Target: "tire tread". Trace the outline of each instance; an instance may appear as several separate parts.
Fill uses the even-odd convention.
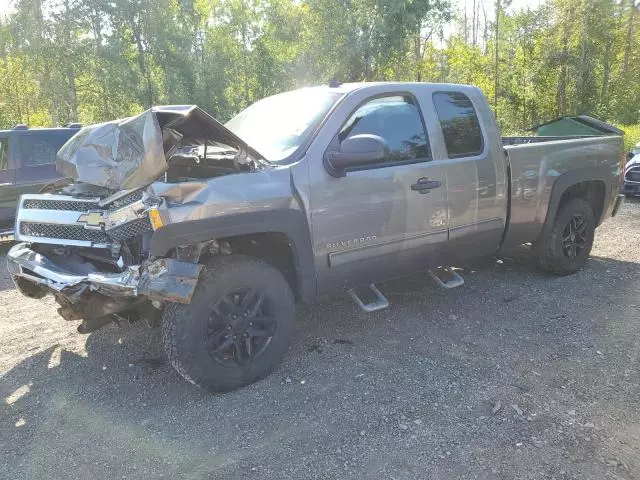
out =
[[[294,300],[290,286],[280,271],[260,259],[241,255],[215,257],[201,273],[192,302],[203,295],[205,299],[210,299],[215,293],[215,286],[220,284],[222,278],[246,277],[250,281],[257,273],[269,279],[269,284],[282,293],[283,310],[290,313],[290,318],[282,318],[278,328],[282,328],[284,337],[278,346],[278,350],[270,359],[277,360],[265,365],[263,360],[260,366],[245,375],[235,376],[231,375],[231,367],[218,367],[214,364],[204,365],[195,352],[184,346],[183,341],[196,334],[198,319],[193,317],[193,309],[188,305],[173,303],[167,305],[163,311],[162,334],[162,343],[169,362],[180,376],[192,384],[211,391],[227,391],[236,389],[265,377],[276,367],[287,348],[293,326]]]
[[[575,198],[570,200],[564,205],[559,210],[554,221],[553,227],[548,235],[537,242],[536,247],[536,254],[538,267],[542,270],[546,272],[561,276],[565,276],[576,272],[581,269],[589,255],[593,242],[593,238],[595,230],[595,219],[590,204],[585,200],[581,198]],[[584,215],[587,219],[592,230],[590,233],[591,238],[587,248],[588,252],[581,264],[566,266],[566,260],[558,250],[558,246],[561,242],[562,232],[565,226],[564,217],[574,212]]]

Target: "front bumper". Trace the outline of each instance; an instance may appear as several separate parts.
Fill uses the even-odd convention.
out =
[[[632,196],[639,195],[640,197],[640,183],[625,182],[622,188],[622,192],[626,195],[630,195]]]
[[[138,300],[143,299],[184,303],[190,302],[198,280],[202,265],[179,261],[169,258],[159,259],[134,266],[127,267],[120,273],[89,272],[77,273],[80,269],[71,262],[56,261],[55,257],[49,258],[31,249],[30,244],[23,243],[13,246],[9,251],[7,257],[7,267],[18,290],[25,295],[38,298],[48,293],[54,293],[63,297],[71,304],[78,303],[82,297],[96,293],[105,298],[123,299],[122,305],[126,305],[128,300]],[[82,264],[85,269],[87,264]]]

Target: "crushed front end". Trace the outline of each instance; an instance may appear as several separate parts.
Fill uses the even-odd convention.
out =
[[[15,239],[20,242],[7,253],[8,269],[18,290],[26,296],[37,298],[52,293],[60,305],[59,312],[66,320],[84,320],[78,331],[89,332],[113,320],[142,317],[154,324],[158,323],[162,309],[167,302],[190,303],[202,267],[197,258],[157,258],[150,255],[152,233],[167,223],[179,222],[202,213],[197,207],[211,201],[211,189],[207,181],[219,176],[257,171],[266,163],[262,157],[232,132],[198,107],[188,106],[155,107],[133,117],[84,127],[58,151],[56,168],[70,180],[46,187],[47,193],[21,196],[16,216]],[[170,219],[170,202],[180,212],[176,219]],[[155,183],[163,184],[154,190]]]
[[[154,259],[149,256],[149,245],[154,223],[160,222],[156,208],[162,200],[152,198],[143,190],[121,192],[105,198],[84,198],[68,195],[24,195],[20,200],[16,220],[16,240],[22,242],[12,247],[7,256],[8,268],[16,286],[26,297],[39,298],[49,293],[53,294],[60,305],[59,312],[66,320],[84,320],[79,331],[89,332],[111,321],[123,318],[143,317],[152,322],[157,321],[162,304],[166,301],[188,303],[194,291],[202,265],[165,258]]]

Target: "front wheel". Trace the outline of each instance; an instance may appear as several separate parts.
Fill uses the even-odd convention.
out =
[[[294,322],[294,298],[289,284],[279,271],[262,260],[240,255],[233,255],[215,258],[208,267],[203,270],[190,304],[169,304],[163,315],[163,346],[170,362],[182,377],[194,384],[211,391],[227,391],[239,388],[266,376],[280,362],[290,343]]]
[[[536,245],[536,252],[539,267],[543,270],[558,275],[568,275],[576,272],[582,268],[588,258],[593,244],[595,233],[595,218],[589,203],[582,199],[577,198],[568,201],[558,212],[550,232],[538,241]]]

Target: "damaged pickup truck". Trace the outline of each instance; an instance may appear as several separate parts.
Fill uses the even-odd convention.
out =
[[[278,363],[289,346],[294,326],[294,305],[331,291],[346,290],[365,312],[384,308],[389,303],[373,282],[421,271],[429,272],[439,285],[449,288],[463,284],[462,278],[447,266],[530,242],[542,269],[563,276],[581,269],[592,247],[596,226],[617,212],[623,161],[621,137],[501,137],[483,93],[471,86],[415,83],[364,83],[302,89],[262,99],[223,125],[195,106],[156,107],[135,117],[83,128],[59,150],[57,167],[69,180],[49,188],[47,194],[21,196],[14,233],[19,242],[8,253],[8,268],[19,291],[35,299],[53,293],[64,319],[81,321],[79,332],[92,332],[106,323],[140,319],[162,327],[164,348],[171,364],[188,381],[214,391],[232,390],[266,376]]]

